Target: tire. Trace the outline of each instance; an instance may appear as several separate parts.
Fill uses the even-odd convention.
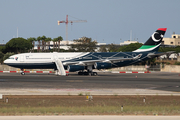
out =
[[[84,72],[84,75],[89,75],[89,73],[88,72]]]
[[[93,75],[96,76],[98,75],[97,72],[93,72]]]
[[[25,75],[25,73],[23,72],[21,72],[21,75]]]
[[[78,72],[78,75],[83,75],[85,73],[81,72]]]

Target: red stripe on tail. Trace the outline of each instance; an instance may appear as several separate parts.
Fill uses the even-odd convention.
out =
[[[162,31],[166,31],[168,29],[166,28],[158,28],[158,30]]]

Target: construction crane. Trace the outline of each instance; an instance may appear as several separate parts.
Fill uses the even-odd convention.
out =
[[[72,23],[70,24],[74,23],[83,22],[87,22],[87,20],[78,20],[72,21],[68,20],[68,15],[66,15],[66,21],[58,21],[58,25],[60,25],[60,23],[65,23],[66,25],[66,39],[68,42],[68,23]],[[67,44],[68,44],[68,43],[67,42]]]

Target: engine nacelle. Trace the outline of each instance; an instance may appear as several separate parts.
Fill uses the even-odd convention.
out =
[[[76,65],[68,65],[67,69],[69,72],[73,72],[77,71],[84,70],[84,66]]]
[[[105,69],[113,67],[112,66],[112,64],[110,63],[104,63],[98,62],[94,64],[94,67],[97,69]]]

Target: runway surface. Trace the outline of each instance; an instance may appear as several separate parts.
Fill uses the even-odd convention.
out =
[[[80,76],[75,73],[70,73],[69,76],[57,76],[53,74],[27,74],[23,76],[17,73],[0,73],[0,94],[9,95],[77,95],[81,93],[83,94],[102,95],[158,95],[180,95],[180,77],[178,73],[152,72],[154,73],[140,74],[127,74],[105,73],[101,73],[97,76]]]

